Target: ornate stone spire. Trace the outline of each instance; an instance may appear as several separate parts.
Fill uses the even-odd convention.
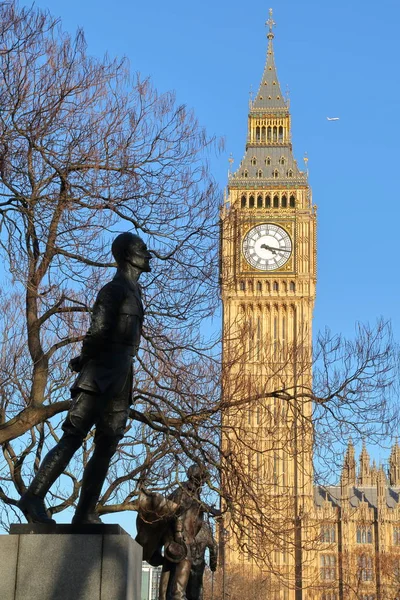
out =
[[[386,503],[386,489],[387,485],[386,476],[382,466],[380,467],[377,473],[377,483],[376,481],[377,489],[377,500],[378,510],[383,508]]]
[[[288,106],[282,94],[276,71],[274,56],[273,41],[274,37],[273,28],[275,24],[272,17],[272,9],[270,9],[270,16],[267,22],[268,30],[267,36],[268,40],[267,58],[261,82],[256,96],[250,103],[246,152],[236,172],[231,175],[229,183],[230,189],[242,182],[255,187],[280,185],[284,182],[291,187],[301,185],[307,185],[307,173],[300,171],[292,152],[291,135],[291,120]]]
[[[392,449],[389,461],[389,475],[390,485],[394,487],[400,487],[400,447],[398,441],[392,448]]]
[[[266,62],[263,75],[259,89],[252,105],[252,111],[276,112],[289,111],[281,91],[275,64],[273,42],[274,37],[273,28],[275,24],[272,17],[272,9],[269,10],[270,16],[266,23],[268,30],[267,36],[268,40],[268,44]]]
[[[344,462],[341,479],[343,486],[355,485],[356,481],[356,467],[355,454],[354,447],[352,441],[349,441],[348,447],[345,455]]]
[[[369,486],[372,484],[371,475],[370,458],[366,448],[365,443],[363,443],[362,451],[360,457],[360,466],[358,483],[362,486]]]

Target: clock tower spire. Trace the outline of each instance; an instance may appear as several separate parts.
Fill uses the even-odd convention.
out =
[[[307,173],[299,169],[292,151],[290,109],[282,95],[275,65],[273,44],[275,24],[270,10],[267,35],[268,43],[266,63],[257,95],[250,104],[245,154],[239,166],[229,177],[227,198],[221,211],[221,294],[223,305],[223,392],[225,411],[223,415],[223,444],[238,472],[250,473],[258,493],[254,499],[241,487],[240,476],[231,476],[229,495],[250,499],[240,503],[240,517],[231,514],[231,529],[244,518],[244,530],[258,530],[258,540],[249,538],[240,548],[230,535],[225,557],[228,565],[242,561],[245,547],[248,560],[260,563],[260,553],[267,564],[277,552],[287,566],[288,577],[284,585],[295,590],[305,575],[302,571],[303,525],[302,520],[312,506],[312,442],[310,393],[311,389],[311,332],[316,280],[316,211],[312,203]],[[271,526],[263,533],[261,523],[263,519],[272,521],[279,515],[275,537]],[[301,598],[293,590],[288,600]]]

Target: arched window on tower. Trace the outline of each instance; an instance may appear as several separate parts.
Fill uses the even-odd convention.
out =
[[[239,287],[240,291],[245,291],[246,288],[245,283],[243,280],[241,282],[240,280]]]
[[[257,208],[262,208],[263,206],[263,199],[261,195],[260,194],[257,198]]]
[[[277,128],[275,125],[273,128],[273,142],[277,142]]]
[[[249,208],[254,208],[255,204],[255,200],[253,195],[251,195],[249,199]]]
[[[260,128],[258,125],[256,128],[256,141],[259,142],[260,140]]]
[[[260,168],[257,172],[257,178],[262,178],[262,171]]]
[[[282,319],[282,327],[281,338],[282,344],[284,347],[287,341],[286,336],[287,338],[287,325],[286,316],[283,316]]]
[[[279,128],[279,142],[282,142],[283,140],[283,128],[281,125]]]
[[[257,291],[260,292],[262,291],[262,283],[259,281],[257,281]]]
[[[295,283],[296,282],[292,281],[290,283],[290,290],[291,292],[295,292]]]
[[[241,208],[245,208],[246,206],[246,196],[244,195],[242,195],[241,200]]]
[[[267,292],[270,292],[270,284],[267,280],[267,282],[265,282],[265,288]]]
[[[279,456],[277,452],[274,452],[273,472],[273,484],[275,489],[279,488],[278,487],[279,479]],[[275,350],[276,352],[276,347]]]
[[[279,198],[276,194],[273,199],[273,206],[274,208],[278,208],[279,206]]]
[[[282,156],[279,161],[280,164],[284,165],[285,163],[285,158],[286,157]]]
[[[273,323],[273,342],[274,354],[275,358],[277,357],[277,353],[279,342],[279,331],[278,316],[274,316]],[[276,416],[276,398],[274,398],[274,416]],[[275,281],[274,284],[275,286]]]
[[[293,177],[293,173],[292,169],[289,169],[287,173],[288,178],[289,177]]]
[[[247,170],[248,169],[244,170],[243,175],[244,178],[247,178],[248,176],[248,172]]]
[[[273,284],[273,291],[274,291],[278,292],[279,290],[279,283],[276,281],[274,281]]]
[[[281,199],[281,206],[282,208],[286,208],[287,206],[287,196],[285,195],[283,195]]]
[[[290,197],[290,206],[291,208],[295,208],[296,204],[296,200],[294,195],[292,194]]]
[[[261,139],[264,143],[266,140],[266,128],[264,125],[261,130]]]
[[[278,178],[279,175],[278,170],[275,169],[273,172],[273,178]]]
[[[268,156],[265,160],[265,164],[268,166],[271,165],[271,158],[269,157]]]
[[[255,358],[258,362],[260,359],[260,350],[262,345],[261,334],[261,317],[259,314],[257,317],[256,338],[256,345],[255,350],[256,350],[255,354],[256,354]],[[257,410],[257,423],[259,423],[259,407]],[[257,453],[258,455],[259,457],[259,453]]]
[[[270,126],[268,126],[267,129],[267,141],[272,141],[272,137],[271,133],[272,131]]]
[[[271,197],[268,195],[267,195],[265,200],[265,204],[266,208],[272,207],[271,206]]]
[[[257,160],[255,156],[253,158],[252,156],[251,163],[254,167],[257,163]]]
[[[287,487],[288,483],[288,455],[287,450],[283,449],[282,478],[282,485]],[[287,403],[283,401],[282,408],[282,419],[284,419],[286,415],[285,414],[285,408],[287,405]],[[285,563],[287,562],[287,558],[283,561]],[[287,554],[287,551],[284,552]]]

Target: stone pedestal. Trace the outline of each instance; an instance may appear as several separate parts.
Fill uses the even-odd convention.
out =
[[[141,600],[141,589],[142,549],[123,529],[116,525],[92,525],[88,526],[54,525],[12,525],[10,535],[0,535],[0,600]]]

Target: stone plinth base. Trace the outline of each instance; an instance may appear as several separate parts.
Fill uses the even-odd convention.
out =
[[[97,525],[83,526],[63,525],[49,526],[48,525],[12,525],[11,535],[0,535],[0,600],[141,600],[141,589],[142,548],[122,529],[116,525]]]

